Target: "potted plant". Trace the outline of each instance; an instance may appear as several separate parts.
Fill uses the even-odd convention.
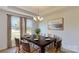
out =
[[[35,31],[36,37],[36,39],[39,39],[40,31],[40,29],[38,27]]]

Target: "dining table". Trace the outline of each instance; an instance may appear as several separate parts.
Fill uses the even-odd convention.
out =
[[[39,39],[37,40],[35,40],[35,38],[32,34],[30,37],[24,36],[20,38],[24,39],[27,40],[27,41],[32,43],[35,44],[40,47],[40,53],[45,53],[45,48],[46,46],[52,44],[50,43],[54,42],[55,38],[51,37],[39,36]]]

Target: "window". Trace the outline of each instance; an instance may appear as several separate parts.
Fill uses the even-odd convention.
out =
[[[11,36],[12,46],[16,45],[15,44],[15,38],[20,38],[20,17],[15,16],[11,16]]]
[[[26,19],[26,32],[30,34],[32,34],[34,30],[33,26],[34,24],[33,25],[33,20],[31,19]]]
[[[41,31],[41,35],[43,35],[47,34],[47,25],[44,21],[39,23],[39,27]]]

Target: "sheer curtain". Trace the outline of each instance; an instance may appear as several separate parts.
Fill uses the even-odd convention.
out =
[[[39,27],[41,30],[41,35],[43,35],[43,36],[47,35],[48,31],[47,25],[46,22],[43,21],[39,23]]]

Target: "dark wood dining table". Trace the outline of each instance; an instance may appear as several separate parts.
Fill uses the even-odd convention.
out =
[[[32,36],[28,37],[25,36],[21,38],[24,39],[28,41],[37,45],[40,47],[40,51],[41,53],[45,53],[45,47],[53,42],[54,42],[55,38],[48,37],[40,36],[38,40],[33,40],[36,39]],[[46,40],[48,38],[51,40]]]

